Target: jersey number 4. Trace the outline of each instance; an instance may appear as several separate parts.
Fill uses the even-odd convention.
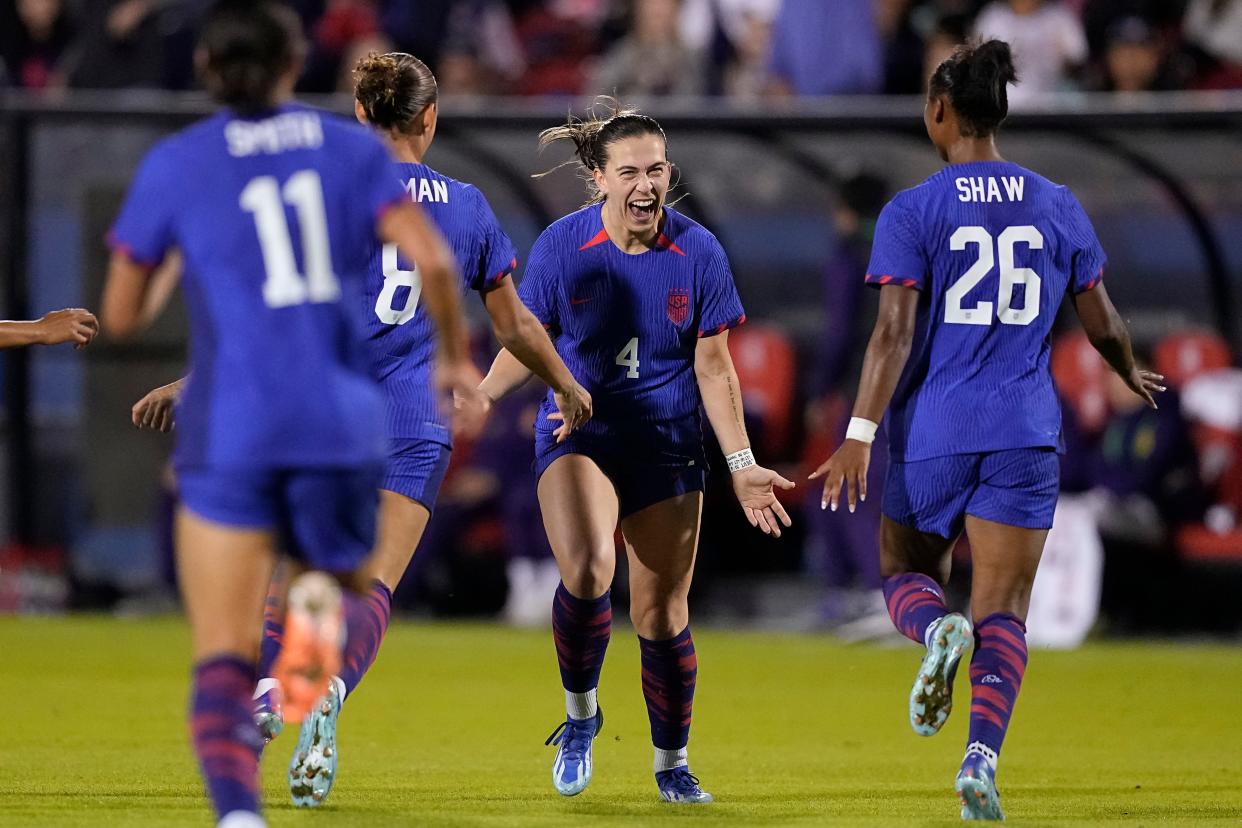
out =
[[[302,304],[337,302],[340,297],[340,284],[333,270],[321,179],[315,170],[303,170],[292,174],[282,187],[273,175],[253,178],[240,193],[239,202],[243,209],[253,214],[266,273],[263,289],[264,302],[270,307],[279,308]],[[290,231],[284,207],[286,203],[294,207],[302,237],[305,277],[298,272]]]
[[[639,341],[638,337],[633,337],[628,342],[618,354],[615,359],[615,364],[627,368],[626,374],[627,378],[638,378],[640,365],[639,356]]]
[[[389,325],[403,325],[414,317],[421,292],[421,276],[417,271],[417,267],[411,270],[405,270],[399,267],[396,244],[385,244],[382,251],[382,266],[384,278],[384,286],[377,298],[374,311],[380,321]],[[402,307],[398,309],[392,306],[399,287],[408,287],[409,291]]]
[[[1043,249],[1044,238],[1035,226],[1008,226],[995,241],[986,228],[978,226],[959,227],[949,239],[952,251],[962,251],[970,244],[977,245],[978,257],[973,265],[949,287],[946,293],[945,323],[989,326],[992,322],[994,304],[989,301],[980,301],[971,308],[963,308],[962,303],[967,294],[991,272],[999,258],[1000,284],[995,316],[1004,324],[1026,326],[1036,319],[1040,309],[1041,278],[1033,269],[1014,266],[1014,246],[1020,242],[1033,250]],[[1022,308],[1011,307],[1015,288],[1020,285],[1024,288]]]

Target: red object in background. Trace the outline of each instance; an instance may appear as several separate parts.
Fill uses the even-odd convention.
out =
[[[793,406],[796,387],[796,358],[794,346],[786,334],[776,327],[753,322],[730,332],[728,345],[741,386],[746,412],[763,422],[761,448],[764,456],[778,458],[784,456],[792,430]]]
[[[14,543],[0,548],[0,613],[42,614],[63,612],[66,606],[68,595],[68,586],[66,576],[66,554],[60,547],[33,547]]]
[[[1107,422],[1109,414],[1104,382],[1108,368],[1102,359],[1091,345],[1085,333],[1079,330],[1063,334],[1053,342],[1050,363],[1051,370],[1057,390],[1070,407],[1081,430],[1088,434],[1095,434],[1101,431]]]
[[[1232,361],[1231,351],[1225,340],[1215,334],[1204,332],[1190,332],[1170,335],[1158,343],[1153,353],[1153,369],[1164,375],[1169,387],[1180,388],[1187,382],[1204,373],[1229,367]]]

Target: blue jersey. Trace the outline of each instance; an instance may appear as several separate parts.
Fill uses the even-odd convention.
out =
[[[383,402],[365,345],[361,295],[380,213],[404,197],[387,152],[367,130],[336,117],[291,103],[252,119],[223,111],[161,142],[145,157],[110,235],[111,244],[139,262],[155,265],[174,247],[183,253],[183,281],[190,322],[190,378],[178,408],[177,467],[260,469],[354,466],[383,460],[385,453]]]
[[[693,367],[697,338],[717,334],[744,322],[745,316],[723,247],[705,228],[674,210],[665,208],[664,228],[655,247],[637,255],[620,251],[604,230],[600,205],[586,207],[553,223],[534,244],[519,292],[524,302],[554,337],[557,351],[577,380],[593,395],[594,418],[581,429],[585,434],[608,434],[627,424],[659,422],[697,416],[700,398]],[[550,392],[540,421],[545,419],[553,404]]]
[[[419,305],[421,282],[419,275],[397,251],[395,245],[384,245],[373,250],[364,299],[368,337],[388,400],[388,432],[391,437],[430,440],[451,446],[449,425],[441,401],[436,399],[430,387],[435,353],[434,323]],[[516,253],[483,195],[473,186],[456,181],[421,164],[398,163],[394,176],[404,187],[409,199],[420,204],[444,235],[454,253],[466,289],[484,292],[498,286],[516,268]]]
[[[1060,447],[1061,412],[1049,369],[1049,334],[1064,294],[1089,290],[1101,280],[1106,259],[1086,214],[1070,191],[1012,162],[976,162],[948,166],[916,187],[900,193],[881,211],[866,281],[872,285],[898,284],[920,290],[916,327],[911,353],[887,415],[892,455],[896,460],[914,461],[949,455],[1038,447]]]

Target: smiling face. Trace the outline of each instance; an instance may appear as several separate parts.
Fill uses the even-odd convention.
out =
[[[645,134],[616,140],[605,147],[607,159],[604,169],[596,169],[593,174],[595,182],[605,199],[604,210],[610,214],[613,225],[622,227],[635,237],[649,241],[653,239],[658,229],[661,212],[670,184],[670,164],[667,158],[664,140],[657,134]]]

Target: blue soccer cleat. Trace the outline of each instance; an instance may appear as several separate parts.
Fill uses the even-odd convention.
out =
[[[298,742],[289,766],[288,775],[289,789],[293,803],[299,807],[316,807],[322,804],[328,795],[335,780],[338,758],[336,739],[336,726],[341,707],[341,698],[338,688],[339,680],[332,680],[328,692],[303,720]]]
[[[284,724],[280,690],[277,686],[261,694],[254,701],[253,718],[262,736],[264,745],[268,744],[277,737],[282,730]]]
[[[955,788],[962,806],[961,815],[962,820],[1005,820],[1000,806],[999,795],[995,783],[993,767],[981,753],[968,751],[955,783]]]
[[[713,796],[702,789],[698,779],[689,770],[687,766],[682,766],[669,770],[656,772],[656,780],[661,796],[667,803],[704,804],[713,802]]]
[[[568,718],[547,738],[545,745],[559,745],[552,769],[553,786],[562,796],[574,796],[582,792],[590,783],[593,771],[592,754],[592,743],[602,728],[603,722],[602,708],[598,708],[595,716],[591,719],[579,720]]]
[[[918,735],[933,736],[940,730],[951,712],[953,684],[959,662],[966,649],[973,641],[973,630],[969,621],[960,614],[951,612],[931,624],[927,632],[927,652],[922,662],[911,692],[909,702],[909,714],[911,726]]]

